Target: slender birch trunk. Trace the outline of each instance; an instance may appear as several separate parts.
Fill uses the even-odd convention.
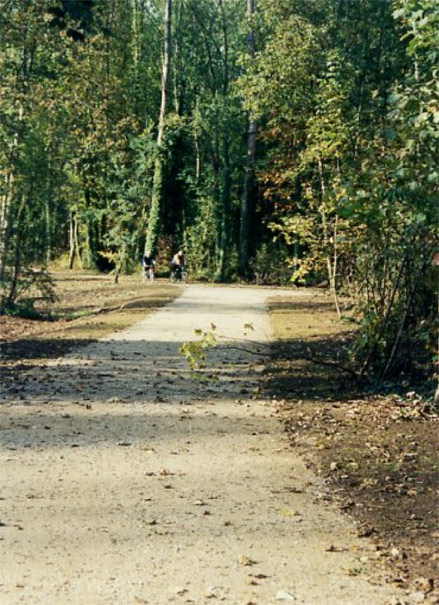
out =
[[[69,219],[69,269],[72,270],[75,264],[75,256],[77,263],[78,267],[82,269],[83,265],[81,256],[81,252],[79,244],[78,223],[77,216],[75,211],[71,211]]]
[[[8,253],[10,236],[10,220],[11,194],[13,186],[14,177],[12,172],[9,172],[5,178],[6,183],[5,194],[0,197],[0,283],[2,283],[4,279],[6,271]]]
[[[326,192],[326,187],[323,174],[323,163],[320,157],[318,163],[319,175],[321,187],[322,203],[320,212],[322,221],[323,235],[325,248],[327,249],[326,260],[330,290],[334,298],[334,302],[339,319],[341,316],[341,311],[338,298],[336,278],[336,274],[338,261],[337,240],[337,220],[335,223],[333,234],[333,251],[332,256],[329,252],[330,241],[329,228],[325,207],[324,199]]]

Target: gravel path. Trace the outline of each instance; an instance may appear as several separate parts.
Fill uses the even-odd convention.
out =
[[[258,379],[263,369],[263,354],[270,332],[264,301],[269,291],[263,289],[189,286],[178,300],[127,330],[57,361],[22,368],[23,378],[19,394],[3,393],[0,409],[0,604],[161,605],[175,603],[249,605],[275,605],[282,602],[311,605],[385,605],[391,596],[388,585],[375,583],[370,560],[376,553],[367,539],[358,538],[354,522],[339,513],[328,500],[322,485],[290,448],[272,402],[259,399]],[[192,379],[186,363],[177,352],[181,343],[194,338],[194,329],[209,330],[212,322],[218,334],[233,340],[233,347],[220,346],[209,352],[209,364],[199,380]]]

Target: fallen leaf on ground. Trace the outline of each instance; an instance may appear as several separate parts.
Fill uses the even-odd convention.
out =
[[[334,545],[330,545],[326,550],[326,552],[344,552],[348,550],[347,548],[343,547],[338,547]]]
[[[257,573],[259,574],[249,574],[249,576],[251,576],[257,579],[266,579],[270,576],[268,576],[262,573]]]
[[[244,555],[239,559],[239,563],[244,566],[252,566],[256,564],[258,562],[245,555]]]

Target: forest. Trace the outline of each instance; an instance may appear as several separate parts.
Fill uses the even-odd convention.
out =
[[[111,272],[114,276],[137,271],[144,250],[153,250],[165,275],[171,255],[183,247],[192,279],[221,282],[252,281],[262,284],[327,285],[340,318],[348,319],[357,327],[350,360],[357,376],[382,382],[391,377],[421,372],[432,382],[438,365],[439,182],[439,0],[0,0],[0,313],[29,313],[36,299],[54,296],[49,268],[56,262],[67,268]]]

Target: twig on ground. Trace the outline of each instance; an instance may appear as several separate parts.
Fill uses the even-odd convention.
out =
[[[305,355],[301,355],[303,359],[312,363],[336,368],[358,379],[360,374],[354,370],[336,362],[330,361],[326,361],[320,360],[314,357],[310,357]]]

